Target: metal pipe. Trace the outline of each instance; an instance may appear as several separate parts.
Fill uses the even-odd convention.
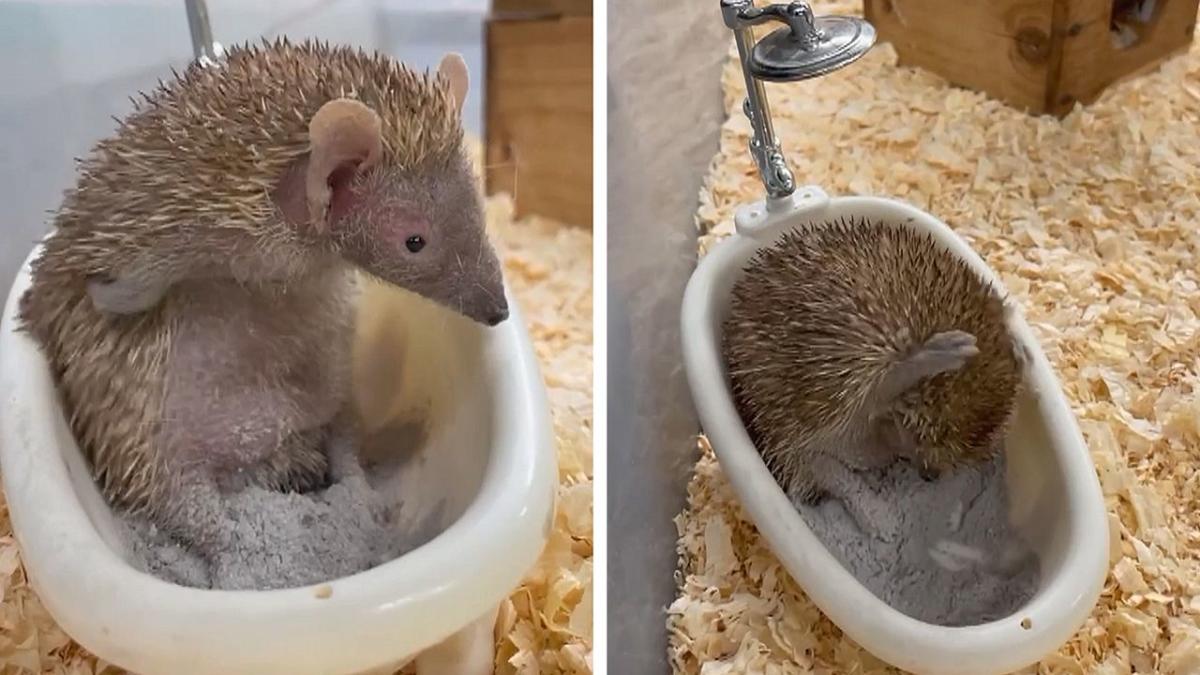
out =
[[[751,123],[754,135],[750,148],[769,198],[775,202],[789,196],[795,191],[795,179],[787,164],[774,131],[763,81],[789,82],[817,77],[852,63],[869,50],[875,41],[875,29],[862,19],[847,17],[815,17],[809,4],[803,0],[792,0],[786,4],[774,4],[764,7],[755,7],[750,0],[720,0],[723,22],[734,34],[747,91],[743,109]],[[769,22],[786,24],[758,41],[753,34],[753,27]]]
[[[189,26],[195,59],[201,63],[207,65],[214,63],[220,56],[222,52],[221,46],[213,40],[206,0],[185,0]]]
[[[772,12],[765,12],[754,7],[749,0],[722,0],[721,4],[723,17],[727,26],[733,31],[747,90],[743,111],[749,119],[754,133],[750,148],[768,196],[772,199],[786,198],[795,191],[795,181],[775,136],[765,89],[761,81],[752,74],[750,67],[755,40],[752,30],[752,25],[778,19]]]

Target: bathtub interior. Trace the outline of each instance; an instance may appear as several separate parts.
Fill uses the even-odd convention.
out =
[[[411,293],[364,280],[354,360],[353,392],[366,432],[362,457],[374,475],[387,479],[393,501],[402,503],[401,514],[416,538],[414,545],[424,543],[457,521],[480,495],[495,452],[514,452],[520,449],[508,446],[509,435],[498,433],[506,421],[500,418],[501,392],[516,383],[504,382],[497,366],[499,347],[495,334],[469,319]]]
[[[361,297],[353,375],[355,402],[364,423],[363,457],[374,479],[393,502],[401,504],[402,529],[410,537],[409,550],[426,543],[455,523],[479,496],[493,455],[496,424],[496,380],[500,375],[489,357],[490,342],[479,325],[410,293],[367,282]],[[124,527],[99,492],[57,400],[27,401],[28,410],[54,410],[57,448],[66,467],[75,494],[99,536],[112,551],[130,565],[134,560]],[[50,375],[43,361],[41,368],[46,379]]]

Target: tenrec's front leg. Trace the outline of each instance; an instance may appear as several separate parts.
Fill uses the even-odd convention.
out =
[[[863,414],[866,418],[861,426],[871,429],[866,438],[872,446],[874,453],[881,456],[914,458],[918,456],[916,441],[893,414],[898,399],[928,378],[960,369],[979,352],[975,337],[962,331],[948,331],[934,335],[903,360],[893,365],[884,378],[870,395]],[[930,479],[937,477],[931,471],[921,467],[923,477]]]
[[[962,368],[968,360],[979,353],[975,337],[968,333],[956,330],[935,334],[903,360],[892,366],[871,397],[872,407],[877,410],[891,406],[897,398],[927,378]]]
[[[231,543],[224,529],[224,505],[220,489],[239,482],[239,477],[252,473],[276,456],[289,439],[321,425],[323,420],[308,419],[308,411],[298,407],[295,393],[264,373],[263,366],[254,360],[256,354],[246,351],[246,345],[229,339],[246,333],[244,328],[214,316],[181,322],[175,333],[170,357],[166,364],[167,377],[157,444],[168,480],[167,523],[179,538],[194,546],[200,553],[214,563],[222,552],[228,551]],[[314,447],[317,475],[325,473],[324,454]]]
[[[95,307],[103,312],[118,314],[135,314],[150,310],[160,302],[171,287],[181,282],[195,280],[285,278],[288,273],[288,255],[276,256],[273,260],[278,263],[274,268],[264,269],[262,257],[249,253],[257,249],[256,242],[238,239],[243,233],[217,228],[182,227],[157,234],[154,248],[149,250],[133,250],[112,261],[112,267],[94,275],[87,281],[87,291]]]
[[[899,537],[900,520],[895,514],[900,505],[883,500],[856,469],[882,468],[898,457],[912,457],[916,455],[915,441],[891,414],[898,398],[927,378],[960,368],[978,352],[973,335],[960,331],[937,333],[903,360],[895,364],[865,400],[861,413],[862,417],[844,437],[827,439],[799,454],[805,458],[798,466],[787,493],[793,501],[813,501],[814,497],[825,495],[839,500],[864,533],[889,542]]]
[[[285,403],[266,390],[250,391],[218,398],[206,397],[199,382],[192,385],[177,380],[167,396],[161,443],[165,451],[165,468],[169,480],[164,525],[219,569],[222,557],[228,554],[234,542],[224,523],[224,500],[219,483],[238,471],[250,470],[276,452],[289,420]]]
[[[159,246],[152,251],[133,251],[113,263],[114,267],[89,279],[87,283],[87,291],[95,307],[102,312],[118,314],[135,314],[150,310],[159,303],[174,284],[189,279],[230,277],[229,259],[215,258],[213,253],[202,253],[213,249],[209,247],[199,247],[194,228],[180,228],[177,232],[160,234]],[[219,246],[216,251],[224,250]]]
[[[494,632],[498,608],[489,611],[482,617],[465,627],[442,642],[427,649],[416,657],[416,675],[494,675],[495,641]]]

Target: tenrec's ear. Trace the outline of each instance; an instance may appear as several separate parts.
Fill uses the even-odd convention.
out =
[[[309,123],[310,153],[306,169],[305,189],[310,221],[319,229],[326,228],[328,212],[335,189],[346,187],[349,178],[378,164],[382,155],[381,122],[379,116],[361,101],[342,98],[327,102],[314,115]]]
[[[449,82],[451,92],[456,104],[456,111],[460,113],[469,87],[469,77],[467,68],[464,59],[457,53],[448,53],[442,60],[437,71]]]

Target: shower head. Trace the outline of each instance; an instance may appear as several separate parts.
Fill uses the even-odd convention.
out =
[[[204,66],[214,65],[224,53],[223,47],[213,39],[206,0],[185,0],[185,4],[195,59]]]
[[[848,65],[870,50],[876,39],[875,28],[863,18],[838,16],[815,17],[809,4],[801,0],[755,8],[749,0],[721,0],[726,26],[738,33],[747,34],[751,27],[768,22],[786,23],[756,43],[743,58],[745,67],[754,78],[767,81],[786,82],[818,77]]]
[[[862,18],[834,16],[814,18],[805,3],[792,3],[784,11],[798,10],[785,27],[780,27],[754,45],[748,65],[754,77],[767,81],[788,82],[818,77],[843,67],[857,60],[874,45],[876,35],[874,27]]]

